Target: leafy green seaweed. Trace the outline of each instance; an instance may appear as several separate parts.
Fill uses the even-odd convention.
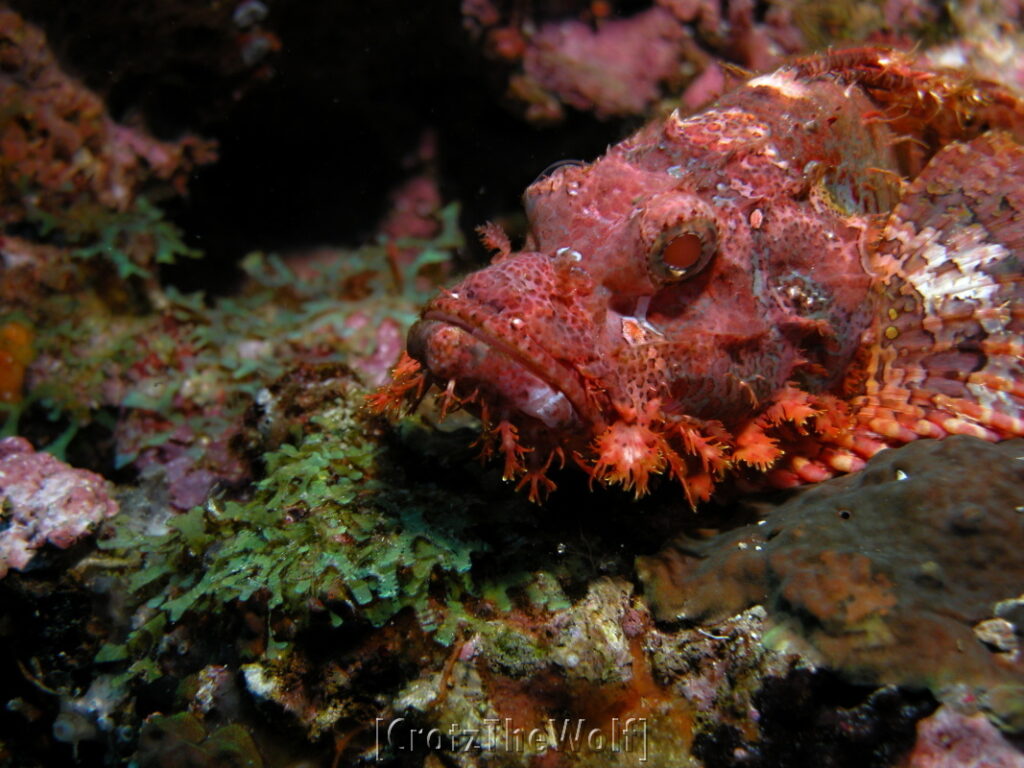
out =
[[[269,609],[302,616],[311,603],[323,602],[332,613],[332,622],[338,625],[351,610],[378,626],[406,607],[425,613],[434,603],[430,585],[441,576],[454,596],[472,589],[468,577],[474,552],[484,551],[485,545],[467,533],[470,518],[446,511],[442,495],[435,489],[424,489],[415,495],[376,479],[380,449],[351,400],[339,397],[336,404],[311,418],[312,431],[296,444],[286,444],[265,456],[266,474],[248,500],[208,504],[172,518],[163,535],[137,538],[126,532],[103,546],[117,548],[141,547],[146,565],[129,579],[129,588],[149,594],[148,607],[162,611],[174,623],[190,612],[209,613],[230,602],[257,599]],[[450,641],[453,629],[449,624],[440,639]]]

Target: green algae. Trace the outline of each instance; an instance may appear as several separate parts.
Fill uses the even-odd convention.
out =
[[[53,283],[68,282],[68,289],[0,307],[0,321],[17,320],[34,329],[36,354],[47,363],[35,366],[32,386],[22,404],[2,406],[7,415],[3,433],[15,434],[26,413],[35,406],[64,427],[63,442],[53,447],[59,454],[80,429],[95,421],[112,430],[117,419],[109,410],[148,412],[167,422],[162,430],[152,431],[115,458],[116,469],[132,463],[141,449],[162,444],[177,427],[186,423],[195,434],[219,434],[239,419],[260,389],[285,375],[298,361],[313,356],[320,362],[340,361],[372,351],[374,330],[387,320],[405,329],[416,319],[418,306],[433,292],[455,250],[465,243],[458,225],[459,205],[451,204],[436,213],[440,231],[431,239],[401,238],[391,243],[382,240],[304,267],[301,275],[277,255],[252,252],[240,262],[246,281],[242,294],[210,300],[201,292],[188,294],[156,285],[152,266],[203,255],[184,244],[181,235],[156,206],[141,197],[127,211],[111,211],[94,204],[56,215],[37,210],[31,216],[43,240],[68,245],[63,261],[45,268]],[[406,264],[389,265],[388,245],[409,250],[413,254]],[[365,317],[362,323],[350,322],[357,312]],[[90,264],[105,265],[92,271]]]
[[[354,398],[339,398],[334,405],[310,418],[310,433],[295,444],[286,444],[264,456],[266,472],[246,501],[214,501],[171,519],[164,535],[138,538],[129,533],[104,544],[109,547],[139,547],[147,564],[129,579],[130,589],[150,595],[147,606],[161,611],[174,623],[188,613],[211,613],[232,602],[257,599],[269,610],[295,616],[307,614],[311,601],[323,603],[335,626],[354,613],[378,626],[407,606],[425,615],[431,613],[430,585],[434,576],[445,575],[453,586],[465,588],[472,553],[484,546],[466,533],[467,518],[445,512],[444,498],[434,489],[424,489],[418,496],[376,478],[382,448],[372,427],[358,414]]]
[[[501,552],[477,534],[486,501],[471,491],[454,495],[440,483],[409,484],[388,447],[396,431],[360,411],[367,385],[348,364],[375,352],[381,325],[391,322],[403,333],[463,242],[455,204],[436,212],[440,231],[431,239],[399,238],[294,266],[273,254],[252,253],[241,263],[246,279],[241,292],[214,300],[149,284],[144,295],[131,287],[151,276],[117,262],[136,236],[147,230],[159,253],[176,256],[180,243],[153,207],[141,203],[141,211],[107,223],[103,235],[70,254],[75,289],[19,310],[35,328],[40,364],[26,401],[11,421],[32,412],[64,425],[54,449],[61,450],[88,424],[101,424],[114,436],[113,468],[126,470],[174,445],[197,466],[218,469],[208,447],[217,441],[250,465],[256,482],[228,484],[206,502],[154,524],[151,512],[166,506],[160,495],[140,501],[140,515],[122,514],[102,548],[134,557],[137,566],[124,575],[138,613],[132,630],[118,629],[95,658],[98,663],[121,665],[119,682],[160,677],[164,637],[179,623],[200,623],[232,606],[251,605],[266,614],[268,626],[278,619],[305,625],[320,615],[336,627],[353,620],[379,627],[407,609],[441,646],[452,644],[464,626],[478,622],[471,606],[485,604],[507,612],[519,601],[545,612],[569,605],[557,578],[537,567],[530,542],[520,537]],[[81,265],[105,259],[127,300],[114,302]],[[398,439],[420,440],[428,431],[409,422],[397,431]],[[486,575],[473,574],[474,559],[487,555],[494,561]],[[138,478],[145,483],[161,477],[159,460]],[[268,654],[283,648],[271,629]],[[402,262],[393,260],[395,247],[410,252]],[[53,232],[71,225],[53,220]]]
[[[152,715],[141,728],[138,754],[131,765],[141,768],[172,766],[232,766],[236,768],[261,768],[265,763],[255,742],[243,726],[236,724],[224,725],[211,730],[207,728],[199,717],[191,713],[181,713],[173,715]]]
[[[487,625],[482,634],[487,662],[496,672],[516,678],[524,678],[534,674],[545,667],[548,661],[545,649],[531,637],[499,622],[494,622]]]
[[[201,251],[186,245],[179,229],[165,218],[161,209],[140,195],[127,210],[112,209],[90,202],[82,202],[73,206],[69,210],[53,213],[30,208],[28,212],[28,220],[36,225],[44,238],[51,239],[55,237],[74,246],[71,252],[72,257],[79,260],[101,260],[112,268],[120,280],[136,277],[150,279],[154,277],[153,266],[159,264],[170,265],[182,258],[198,259],[203,255]]]
[[[554,574],[530,570],[530,560],[508,553],[520,563],[483,576],[473,574],[475,559],[493,554],[493,544],[477,536],[485,501],[470,494],[455,498],[438,484],[409,485],[386,446],[387,427],[359,410],[362,390],[343,380],[327,378],[323,389],[335,392],[303,425],[301,435],[262,456],[266,472],[243,499],[213,500],[167,520],[167,531],[156,535],[137,532],[129,515],[114,520],[115,536],[100,545],[106,549],[139,553],[141,564],[126,582],[151,621],[130,632],[125,642],[107,644],[96,661],[151,660],[159,655],[158,638],[177,622],[196,621],[246,603],[267,614],[269,626],[279,617],[303,625],[325,613],[334,628],[351,621],[380,627],[405,610],[413,611],[421,628],[443,646],[451,645],[463,627],[489,627],[467,607],[483,601],[505,611],[519,601],[545,612],[570,605]],[[270,630],[268,656],[284,650],[285,640],[276,640]],[[134,670],[150,677],[150,665]],[[508,649],[507,659],[523,656]]]

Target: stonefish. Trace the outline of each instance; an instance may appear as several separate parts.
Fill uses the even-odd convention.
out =
[[[566,164],[533,183],[524,193],[530,228],[522,251],[512,252],[507,237],[493,224],[481,228],[484,242],[497,252],[492,264],[442,292],[425,307],[390,384],[369,399],[379,412],[416,402],[435,384],[444,410],[464,406],[482,419],[485,452],[504,455],[504,474],[538,500],[555,486],[546,474],[553,462],[574,461],[594,479],[645,494],[657,473],[679,481],[691,503],[706,499],[725,476],[784,487],[857,470],[878,450],[913,440],[965,433],[993,441],[1024,433],[1024,148],[1024,106],[1007,88],[959,72],[929,69],[908,54],[863,47],[799,60],[769,74],[753,77],[698,115],[658,118],[590,164]]]

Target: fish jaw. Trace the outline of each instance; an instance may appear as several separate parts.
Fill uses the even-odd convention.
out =
[[[420,320],[408,333],[408,353],[424,385],[433,384],[439,387],[442,416],[453,407],[463,407],[482,421],[484,453],[505,455],[505,479],[529,485],[531,498],[538,502],[553,485],[545,475],[552,462],[586,453],[593,432],[605,429],[614,412],[600,368],[610,356],[603,338],[592,331],[604,318],[606,299],[583,271],[569,275],[557,258],[529,251],[507,256],[437,296],[424,309]],[[421,390],[410,381],[395,386],[416,396]]]
[[[508,419],[519,415],[534,419],[552,430],[570,430],[579,425],[580,419],[577,410],[561,388],[551,383],[535,371],[550,368],[550,360],[534,360],[481,330],[468,325],[459,318],[429,311],[410,331],[408,345],[411,357],[419,362],[440,382],[455,381],[460,395],[492,404],[488,414],[501,419]]]
[[[480,441],[484,459],[496,454],[504,458],[503,480],[517,483],[517,490],[526,487],[530,501],[540,503],[556,486],[547,473],[554,460],[564,466],[567,448],[574,457],[577,450],[585,450],[593,422],[602,423],[601,415],[588,402],[576,376],[532,340],[525,336],[513,344],[495,332],[493,321],[474,326],[466,316],[474,315],[460,305],[461,314],[446,314],[436,309],[425,312],[423,318],[410,331],[408,342],[410,361],[426,370],[428,379],[443,387],[439,396],[442,419],[452,406],[463,407],[480,417],[483,432]]]

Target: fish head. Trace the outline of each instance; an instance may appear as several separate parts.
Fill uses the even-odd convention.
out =
[[[567,449],[577,458],[590,455],[594,439],[615,425],[660,422],[685,416],[720,418],[724,410],[749,408],[750,395],[737,386],[723,388],[738,349],[753,345],[765,335],[766,320],[758,315],[751,292],[750,240],[734,206],[716,205],[705,191],[663,167],[638,165],[617,148],[591,165],[566,166],[530,185],[524,197],[530,228],[523,251],[499,255],[492,264],[437,295],[424,309],[421,320],[410,330],[408,350],[438,385],[493,425],[512,424],[523,447],[544,462]]]

